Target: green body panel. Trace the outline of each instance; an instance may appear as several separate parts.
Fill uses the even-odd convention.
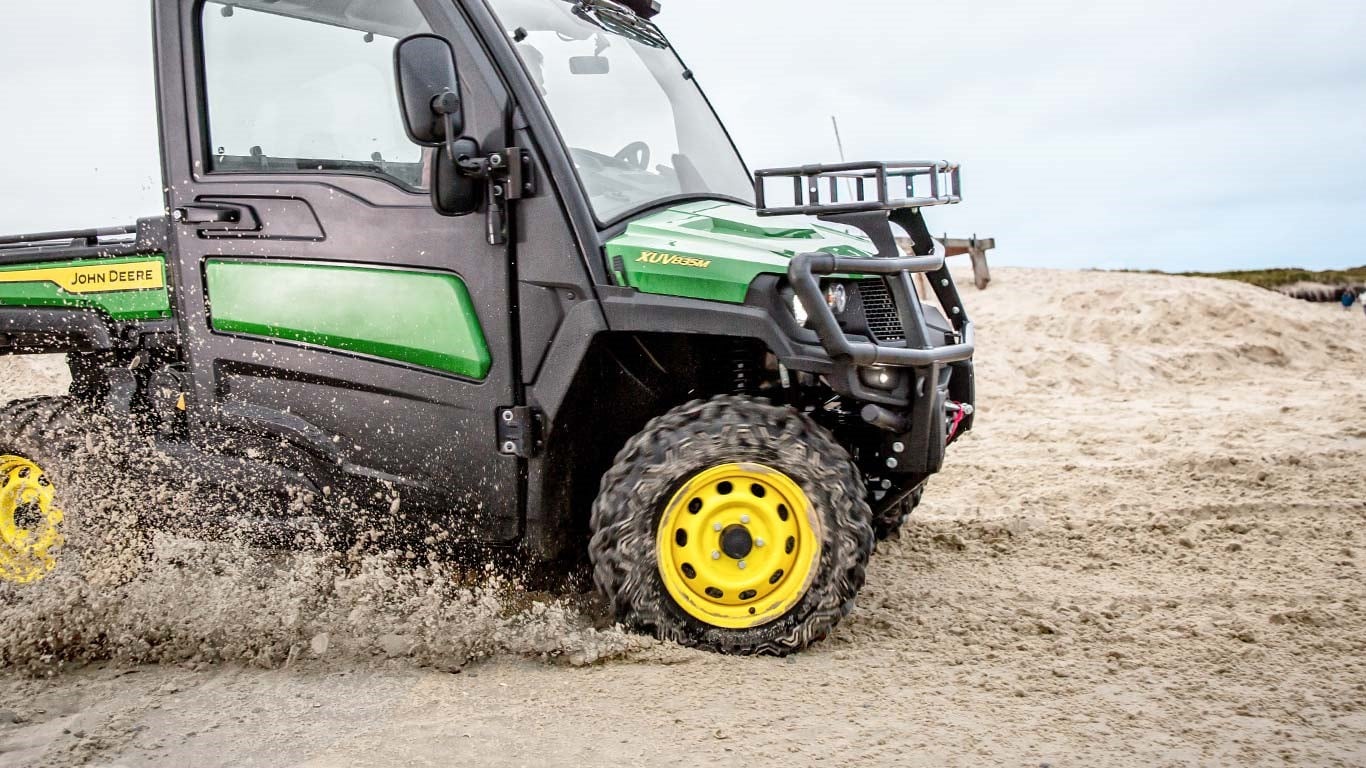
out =
[[[211,259],[205,263],[211,326],[216,331],[254,335],[310,344],[431,368],[482,381],[492,364],[488,345],[465,283],[453,274],[408,270],[359,267],[313,263]]]
[[[648,293],[739,303],[743,302],[750,283],[762,273],[786,274],[789,260],[799,252],[825,252],[841,256],[864,257],[873,255],[875,248],[867,238],[818,223],[814,218],[801,216],[759,217],[752,208],[728,202],[706,201],[679,205],[630,223],[625,232],[607,243],[608,265],[618,283]]]
[[[38,270],[84,269],[95,267],[115,267],[120,264],[155,261],[159,266],[161,287],[152,289],[122,290],[76,293],[67,292],[53,282],[41,279],[28,282],[0,282],[0,307],[44,307],[90,309],[100,311],[119,321],[167,318],[172,315],[165,273],[165,254],[158,253],[132,256],[32,263],[0,266],[0,274]]]

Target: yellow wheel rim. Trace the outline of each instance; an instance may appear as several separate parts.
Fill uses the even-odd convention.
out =
[[[761,625],[781,617],[804,596],[816,572],[820,557],[822,525],[801,488],[784,473],[756,463],[730,463],[709,468],[691,477],[666,505],[658,529],[657,547],[660,575],[669,594],[690,615],[712,626],[737,629]]]
[[[24,585],[41,579],[55,567],[54,552],[63,542],[59,527],[64,515],[54,506],[54,488],[44,472],[33,462],[18,456],[0,455],[0,580]]]

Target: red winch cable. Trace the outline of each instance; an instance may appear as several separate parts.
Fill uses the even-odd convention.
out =
[[[957,407],[946,440],[946,445],[952,441],[956,435],[962,422],[966,416],[964,408],[958,402],[948,401]]]

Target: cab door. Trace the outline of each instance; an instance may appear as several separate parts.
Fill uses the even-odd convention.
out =
[[[282,442],[353,476],[372,478],[414,496],[442,501],[453,515],[479,518],[473,529],[484,541],[517,536],[520,492],[518,458],[501,454],[494,430],[499,407],[515,405],[508,252],[487,242],[483,213],[451,218],[434,211],[427,191],[432,155],[405,137],[396,92],[393,59],[396,42],[411,34],[434,33],[449,40],[462,61],[466,130],[486,151],[502,148],[505,94],[452,6],[409,0],[157,0],[156,19],[162,150],[169,208],[175,306],[188,359],[190,429],[198,447],[233,452]]]

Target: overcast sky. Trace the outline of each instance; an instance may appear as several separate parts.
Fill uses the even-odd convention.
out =
[[[1119,267],[1179,270],[1298,265],[1320,268],[1366,263],[1366,7],[1362,0],[1123,1],[897,0],[836,3],[825,0],[664,0],[661,22],[727,122],[752,168],[839,159],[829,118],[837,114],[849,159],[952,159],[964,163],[965,203],[929,212],[932,230],[998,237],[997,262],[1069,267]],[[69,0],[59,3],[24,3],[0,2],[0,98],[5,107],[0,133],[5,159],[0,189],[0,229],[2,233],[125,223],[161,210],[147,3],[140,0]]]

